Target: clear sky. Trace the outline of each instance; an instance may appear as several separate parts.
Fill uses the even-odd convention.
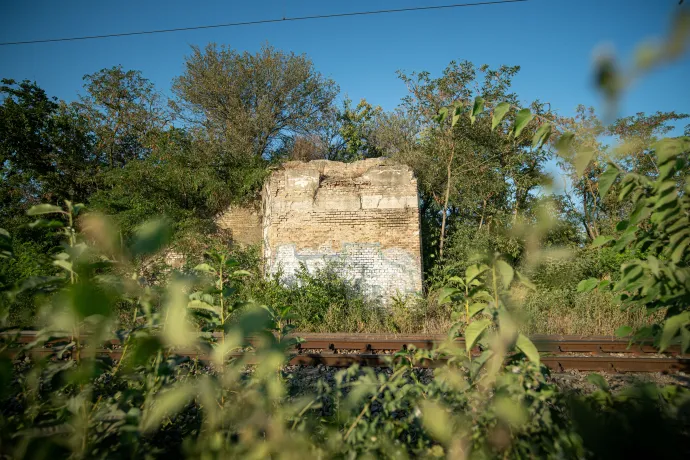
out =
[[[600,105],[591,83],[592,55],[597,46],[608,42],[624,60],[632,57],[635,45],[645,38],[662,36],[668,27],[671,12],[678,7],[678,0],[532,0],[522,3],[293,22],[96,40],[0,47],[0,77],[35,80],[47,93],[69,101],[81,90],[82,75],[115,65],[142,71],[162,91],[168,94],[172,79],[180,74],[191,45],[228,44],[239,50],[257,51],[264,43],[311,56],[318,70],[337,81],[343,94],[356,101],[362,98],[391,110],[407,90],[394,74],[396,70],[440,72],[452,59],[496,66],[507,64],[523,67],[513,86],[524,102],[539,98],[564,114],[571,114],[576,104]],[[1,0],[0,42],[99,34],[345,12],[459,3],[463,0],[353,0],[349,1],[281,0],[246,1],[218,0],[121,0],[117,2],[86,0]],[[628,92],[621,108],[622,116],[641,111],[672,110],[690,113],[690,94],[687,83],[690,61],[687,57],[670,68],[660,70]]]

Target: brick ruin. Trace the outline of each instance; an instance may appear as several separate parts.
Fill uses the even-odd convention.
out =
[[[265,274],[270,275],[282,271],[283,279],[289,281],[303,263],[311,272],[331,262],[343,276],[359,284],[367,296],[385,302],[395,295],[402,295],[420,291],[422,286],[420,227],[418,204],[417,182],[410,168],[382,159],[369,159],[352,163],[345,163],[322,160],[306,162],[289,162],[271,175],[264,185],[261,215],[253,209],[237,207],[231,208],[217,219],[219,227],[231,233],[233,241],[245,244],[261,243],[265,264]]]

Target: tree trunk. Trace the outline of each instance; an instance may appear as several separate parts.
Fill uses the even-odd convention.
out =
[[[481,231],[484,221],[486,205],[486,199],[483,200],[483,201],[481,218],[477,232]]]
[[[447,181],[443,209],[441,232],[440,236],[439,249],[439,256],[442,260],[443,256],[443,251],[445,235],[445,231],[447,215],[449,196],[451,184],[452,163],[454,156],[454,143],[451,139],[451,154],[448,161],[447,166]]]

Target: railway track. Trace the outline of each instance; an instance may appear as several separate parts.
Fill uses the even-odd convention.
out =
[[[662,355],[650,344],[630,344],[625,340],[609,337],[592,337],[536,335],[531,338],[541,354],[542,363],[558,373],[570,370],[587,371],[599,371],[620,373],[629,372],[661,372],[666,373],[683,372],[690,373],[690,357],[681,354],[678,348],[672,348]],[[293,365],[346,367],[356,363],[365,366],[386,366],[391,353],[413,347],[421,349],[431,349],[445,340],[445,335],[346,334],[342,333],[330,334],[302,333],[297,335],[305,340],[295,348],[289,363]],[[5,338],[13,337],[17,344],[28,344],[36,339],[36,331],[2,332]],[[123,356],[118,340],[113,340],[95,352],[117,360]],[[42,347],[32,348],[28,353],[35,357],[45,357],[55,354],[55,349],[48,343]],[[175,351],[175,354],[193,359],[205,359],[205,354],[199,350]],[[23,353],[21,347],[7,350],[10,354],[16,356]],[[421,364],[426,367],[441,365],[443,359]],[[459,346],[465,342],[458,338]],[[241,353],[230,354],[238,358]]]

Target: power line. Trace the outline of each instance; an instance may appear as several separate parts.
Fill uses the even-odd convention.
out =
[[[429,10],[447,9],[456,8],[526,2],[530,0],[498,0],[473,3],[456,4],[433,6],[392,9],[345,13],[341,13],[296,17],[239,22],[220,24],[188,27],[131,32],[108,34],[87,36],[32,40],[26,41],[6,42],[0,43],[0,46],[6,46],[61,42],[98,39],[131,36],[178,32],[195,30],[219,28],[256,25],[283,22],[311,20],[333,18],[382,14]]]

